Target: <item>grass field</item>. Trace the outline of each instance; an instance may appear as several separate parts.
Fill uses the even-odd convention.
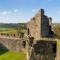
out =
[[[0,28],[0,33],[9,33],[12,34],[10,33],[15,34],[18,32],[25,32],[27,30],[23,30],[21,29],[17,30],[16,28],[2,28],[4,27]]]
[[[26,60],[26,54],[23,52],[17,52],[9,51],[1,55],[0,56],[0,60]],[[2,51],[0,51],[0,52],[4,52]]]
[[[14,28],[0,28],[0,33],[17,33],[17,30]]]

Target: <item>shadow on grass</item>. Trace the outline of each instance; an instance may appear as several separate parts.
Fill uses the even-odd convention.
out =
[[[9,51],[4,45],[0,43],[0,55],[1,55]]]

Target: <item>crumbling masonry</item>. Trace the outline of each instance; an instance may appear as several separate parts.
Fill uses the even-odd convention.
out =
[[[29,57],[30,55],[29,60],[56,60],[56,52],[57,44],[55,40],[52,40],[52,39],[54,36],[54,34],[51,28],[52,26],[52,18],[45,15],[45,13],[43,9],[40,9],[34,17],[32,18],[31,19],[27,24],[27,33],[29,37],[29,48],[30,46],[29,51],[30,51],[29,54],[30,54]]]
[[[28,35],[34,37],[35,40],[38,40],[42,37],[48,37],[52,35],[51,27],[52,23],[52,18],[51,17],[47,17],[44,13],[44,10],[42,9],[40,10],[39,10],[37,14],[36,13],[35,17],[31,18],[31,20],[27,23]]]

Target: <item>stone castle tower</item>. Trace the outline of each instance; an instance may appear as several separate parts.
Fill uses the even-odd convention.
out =
[[[43,37],[47,37],[51,35],[51,30],[52,18],[47,17],[45,14],[44,10],[42,9],[41,8],[33,18],[31,18],[31,19],[27,24],[28,35],[32,37],[34,37],[35,40],[38,40]]]

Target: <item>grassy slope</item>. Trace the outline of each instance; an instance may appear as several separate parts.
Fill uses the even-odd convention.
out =
[[[27,30],[18,29],[20,30],[18,30],[14,28],[2,28],[4,27],[0,28],[0,33],[11,33],[15,34],[19,31],[20,32],[25,32]]]
[[[16,33],[18,31],[16,29],[12,28],[0,28],[0,33]]]
[[[26,58],[26,54],[23,52],[14,52],[10,51],[4,54],[0,55],[0,60],[26,60],[25,56]]]
[[[19,33],[20,32],[25,32],[26,28],[26,23],[17,23],[19,24],[13,23],[15,24],[9,23],[10,24],[6,23],[0,23],[0,33],[17,33],[17,29]]]

